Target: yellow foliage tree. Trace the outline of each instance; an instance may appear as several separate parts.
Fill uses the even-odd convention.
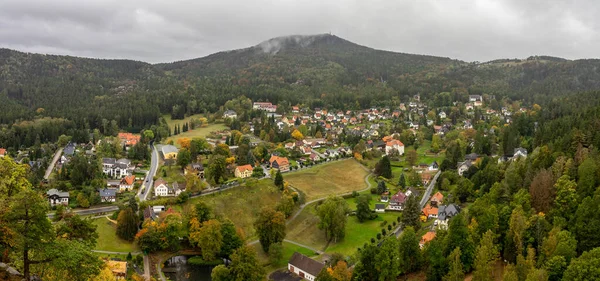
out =
[[[235,163],[235,157],[234,156],[226,158],[226,164],[229,164],[227,165]]]
[[[344,261],[338,261],[338,262],[330,273],[330,274],[333,279],[333,280],[340,281],[350,281],[352,276],[352,270],[347,267],[347,263]]]
[[[305,138],[304,137],[303,135],[299,130],[295,129],[292,133],[292,137],[297,140],[301,140]]]
[[[181,138],[177,140],[177,143],[183,148],[189,149],[191,144],[191,139],[187,138]]]
[[[98,275],[88,281],[116,281],[116,279],[109,267],[104,267],[100,272]]]
[[[360,160],[359,161],[363,159],[362,154],[358,153],[360,152],[356,152],[354,153],[354,157],[356,160]]]

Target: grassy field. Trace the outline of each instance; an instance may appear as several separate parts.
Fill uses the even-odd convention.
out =
[[[364,177],[368,174],[356,160],[349,159],[335,162],[318,165],[309,169],[284,175],[284,180],[288,181],[292,186],[304,192],[307,196],[306,201],[321,198],[329,195],[346,193],[352,191],[364,189],[365,187]]]
[[[286,268],[288,262],[294,252],[298,252],[309,257],[313,257],[317,254],[308,249],[287,242],[283,242],[283,251],[282,258],[274,263],[271,263],[266,253],[264,253],[259,243],[254,244],[253,246],[258,254],[259,261],[267,270],[269,272],[282,268]]]
[[[220,123],[214,123],[200,128],[196,128],[192,130],[167,138],[166,142],[173,141],[175,145],[179,147],[177,140],[181,138],[188,138],[205,137],[212,132],[217,131],[228,129],[227,125]],[[172,130],[176,125],[183,126],[183,124],[189,122],[193,118],[198,118],[203,117],[200,113],[195,115],[189,116],[181,120],[172,120],[170,115],[163,115],[163,117],[171,129]]]
[[[281,196],[280,192],[274,185],[271,180],[267,179],[256,182],[254,185],[236,187],[229,190],[218,193],[191,199],[187,202],[185,207],[188,207],[198,202],[203,201],[212,208],[217,215],[230,219],[235,225],[243,230],[247,238],[252,238],[255,233],[253,224],[258,214],[263,207],[268,206],[275,207],[279,201]]]
[[[105,218],[99,218],[94,220],[94,223],[97,227],[97,231],[99,236],[96,247],[96,250],[110,251],[117,252],[132,252],[139,251],[139,249],[135,243],[129,242],[121,239],[116,236],[116,225]]]
[[[158,178],[162,178],[168,182],[168,183],[177,182],[185,182],[185,177],[179,165],[172,165],[171,167],[165,166],[161,166],[159,170],[157,171],[156,175]],[[166,177],[164,176],[166,173]]]

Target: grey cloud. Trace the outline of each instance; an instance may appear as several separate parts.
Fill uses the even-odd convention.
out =
[[[374,48],[400,52],[435,55],[471,61],[483,61],[500,58],[520,58],[540,54],[564,57],[569,59],[598,57],[600,19],[596,16],[600,8],[593,0],[577,1],[464,0],[448,1],[422,0],[418,1],[302,0],[264,0],[250,1],[230,0],[216,1],[112,0],[5,0],[0,3],[0,46],[24,51],[107,58],[125,58],[154,62],[165,62],[199,57],[220,51],[249,47],[272,38],[289,35],[332,33],[353,42]]]

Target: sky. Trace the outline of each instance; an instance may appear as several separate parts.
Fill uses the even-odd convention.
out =
[[[216,52],[249,47],[271,38],[289,35],[307,35],[329,33],[364,46],[398,52],[433,55],[469,61],[486,61],[503,58],[525,58],[531,55],[548,55],[572,59],[600,57],[600,5],[594,0],[508,0],[504,1],[478,0],[385,0],[256,0],[184,0],[0,0],[0,47],[29,52],[103,58],[118,58],[139,60],[153,63],[177,61],[205,56]]]

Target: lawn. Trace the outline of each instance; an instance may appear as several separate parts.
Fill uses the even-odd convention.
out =
[[[105,218],[98,218],[92,222],[97,226],[97,230],[99,237],[97,241],[96,250],[110,251],[115,252],[132,252],[139,251],[139,249],[135,243],[129,242],[121,239],[116,236],[116,225]]]
[[[177,142],[178,139],[183,138],[187,138],[191,139],[200,137],[204,138],[212,132],[224,130],[229,128],[224,124],[210,124],[208,125],[200,128],[196,128],[192,130],[185,132],[183,132],[180,134],[167,138],[166,143],[170,142],[168,141],[173,141],[174,145],[179,146]]]
[[[321,164],[309,169],[284,175],[284,180],[288,181],[292,186],[304,192],[306,196],[306,201],[309,201],[330,195],[341,194],[364,189],[365,187],[364,177],[369,173],[356,161],[352,159],[337,161],[331,163]]]
[[[270,272],[282,268],[286,268],[287,264],[294,252],[298,252],[304,255],[309,257],[313,257],[317,255],[317,254],[310,250],[300,246],[286,242],[283,242],[283,247],[282,258],[275,262],[276,263],[271,263],[269,259],[267,254],[263,252],[263,251],[259,242],[253,245],[258,255],[260,263],[264,265],[268,272]]]
[[[169,183],[178,182],[185,182],[185,177],[179,165],[173,165],[171,166],[161,166],[159,170],[157,171],[156,176],[165,180]]]
[[[230,219],[237,227],[243,230],[248,239],[252,238],[255,233],[253,224],[262,208],[266,206],[275,207],[281,198],[281,193],[274,185],[271,180],[265,179],[252,184],[250,180],[245,186],[240,186],[221,192],[205,196],[197,197],[189,200],[184,208],[201,201],[205,203],[212,208],[215,213],[221,217]]]

